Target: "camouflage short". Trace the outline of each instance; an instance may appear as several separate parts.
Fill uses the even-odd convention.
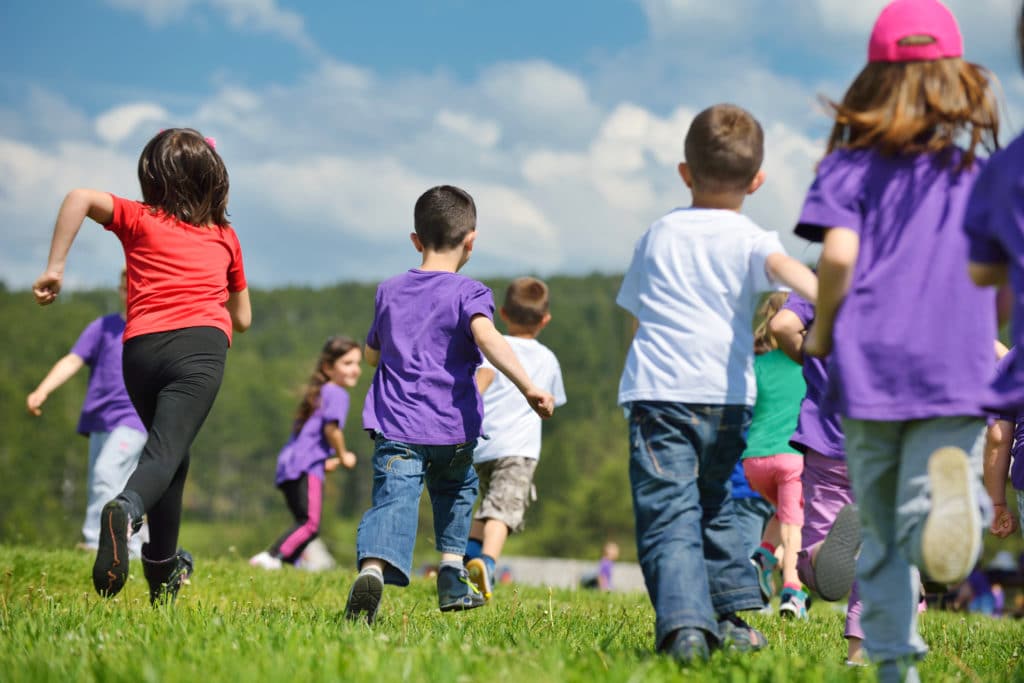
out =
[[[493,519],[501,521],[509,527],[511,533],[521,532],[524,527],[524,515],[528,506],[536,497],[533,481],[533,476],[538,460],[519,456],[509,456],[487,461],[474,465],[479,477],[481,503],[475,515],[476,520]]]

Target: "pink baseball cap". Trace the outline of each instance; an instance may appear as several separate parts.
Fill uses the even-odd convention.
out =
[[[868,51],[869,62],[892,62],[929,61],[946,58],[961,57],[963,53],[963,41],[956,19],[950,10],[940,0],[894,0],[883,9],[875,23],[870,39]],[[929,36],[935,41],[925,44],[900,44],[901,40],[910,36]]]

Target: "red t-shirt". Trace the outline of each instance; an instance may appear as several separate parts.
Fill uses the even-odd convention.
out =
[[[111,195],[114,202],[113,219],[104,227],[118,236],[125,251],[128,283],[127,318],[124,340],[146,334],[202,326],[214,327],[223,330],[230,344],[232,337],[232,322],[225,306],[229,293],[244,291],[246,284],[240,245],[233,229],[228,226],[201,227],[188,224],[162,213],[154,214],[152,208],[144,204]]]

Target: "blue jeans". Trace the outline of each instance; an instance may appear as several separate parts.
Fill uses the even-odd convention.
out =
[[[630,472],[639,559],[650,598],[656,612],[656,648],[661,648],[667,635],[682,627],[699,628],[718,640],[718,620],[724,616],[742,610],[760,609],[763,605],[754,568],[749,559],[748,548],[737,527],[730,476],[745,447],[752,409],[742,405],[708,405],[660,402],[634,402],[629,405]]]
[[[739,537],[747,548],[748,556],[752,556],[761,544],[764,529],[767,523],[775,515],[775,507],[768,501],[759,495],[754,497],[734,498],[736,525]]]
[[[470,527],[472,511],[478,492],[478,477],[472,465],[473,452],[476,441],[452,446],[417,445],[389,440],[379,435],[375,439],[373,459],[374,478],[371,507],[363,516],[357,532],[357,561],[375,557],[386,562],[384,577],[386,583],[402,586],[408,586],[418,523],[419,503],[425,483],[431,500],[437,551],[464,555]]]

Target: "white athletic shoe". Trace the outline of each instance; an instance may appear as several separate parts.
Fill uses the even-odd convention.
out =
[[[981,541],[981,522],[979,509],[973,486],[973,475],[967,455],[961,448],[944,447],[936,450],[929,459],[928,472],[931,490],[931,508],[923,529],[921,551],[925,572],[932,580],[943,583],[958,583],[970,574],[979,556]]]
[[[265,551],[263,551],[249,559],[249,563],[251,566],[258,567],[268,570],[279,570],[282,566],[282,562],[280,558],[273,557]]]

